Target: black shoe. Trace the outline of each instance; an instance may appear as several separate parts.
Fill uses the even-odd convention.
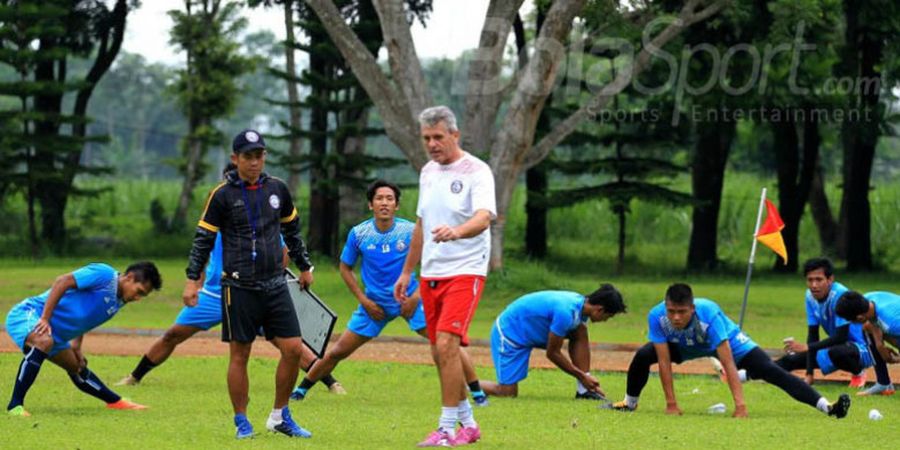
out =
[[[832,403],[830,406],[828,414],[829,416],[833,416],[839,419],[844,418],[848,413],[851,403],[851,397],[847,394],[841,394],[836,402]]]
[[[592,400],[597,401],[608,401],[604,396],[597,392],[591,391],[587,391],[584,393],[576,393],[575,399]]]

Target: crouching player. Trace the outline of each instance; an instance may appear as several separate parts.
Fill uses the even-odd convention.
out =
[[[530,356],[533,348],[546,348],[546,357],[562,370],[577,379],[575,399],[605,400],[605,394],[600,387],[599,382],[590,372],[590,353],[587,322],[603,322],[626,309],[621,295],[611,284],[603,284],[594,292],[588,295],[565,291],[543,291],[527,294],[512,302],[500,315],[494,323],[491,333],[491,351],[497,377],[497,383],[484,381],[481,386],[491,396],[518,396],[518,383],[527,377]],[[562,345],[567,338],[569,359],[562,354]]]
[[[8,414],[18,416],[30,416],[24,408],[24,399],[46,359],[66,370],[71,380],[78,389],[105,402],[110,409],[143,409],[147,407],[123,399],[104,385],[102,381],[89,369],[81,350],[83,335],[110,319],[127,303],[139,300],[161,287],[161,279],[157,267],[151,262],[139,262],[128,267],[123,275],[106,264],[93,263],[57,277],[50,289],[39,295],[28,298],[15,305],[7,316],[6,329],[13,341],[25,354],[17,372],[11,399],[7,407]]]
[[[737,369],[745,369],[748,376],[764,380],[779,387],[795,399],[837,418],[845,418],[850,406],[850,397],[846,394],[841,394],[837,402],[831,403],[806,383],[778,366],[746,335],[729,319],[715,302],[707,299],[694,299],[691,288],[685,284],[674,284],[668,288],[664,301],[653,308],[648,315],[650,341],[636,352],[628,370],[625,400],[609,405],[609,408],[624,411],[637,410],[640,393],[648,381],[650,365],[658,363],[659,375],[666,400],[666,414],[682,415],[675,397],[673,383],[672,362],[677,363],[701,357],[716,356],[722,364],[735,404],[734,417],[747,417],[747,410]]]
[[[865,391],[865,395],[892,395],[895,391],[887,370],[886,363],[893,364],[900,363],[900,358],[896,349],[900,349],[900,295],[888,292],[872,292],[861,295],[853,290],[844,294],[837,302],[836,311],[838,315],[846,320],[863,325],[872,342],[876,373],[878,377],[877,383]],[[884,342],[889,342],[894,348],[887,347]]]

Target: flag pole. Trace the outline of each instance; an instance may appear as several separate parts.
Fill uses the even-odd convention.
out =
[[[749,259],[742,305],[739,320],[739,328],[743,331],[743,325],[747,304],[752,272],[755,259],[755,255],[757,247],[757,236],[761,223],[762,216],[765,203],[767,188],[762,188],[756,224],[753,234],[751,251]]]

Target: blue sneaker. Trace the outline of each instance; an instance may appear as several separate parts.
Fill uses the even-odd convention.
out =
[[[236,434],[236,439],[243,439],[252,438],[254,435],[253,427],[245,415],[241,414],[237,414],[234,418],[234,423],[237,429]]]
[[[482,391],[478,391],[476,392],[472,392],[472,397],[475,405],[481,407],[485,407],[489,405],[488,396]]]
[[[304,389],[298,386],[292,392],[290,396],[291,401],[292,400],[301,400],[305,399],[305,397],[308,391],[307,389]]]
[[[311,432],[301,427],[294,422],[288,407],[284,407],[281,412],[282,414],[282,421],[277,422],[270,417],[267,420],[267,429],[272,432],[281,433],[287,436],[292,437],[311,438],[312,436]]]

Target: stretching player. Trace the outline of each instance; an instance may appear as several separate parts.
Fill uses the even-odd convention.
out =
[[[483,388],[490,395],[514,397],[518,395],[518,383],[527,377],[530,356],[533,348],[546,349],[547,358],[562,370],[577,379],[575,399],[605,400],[605,395],[596,378],[590,374],[590,353],[587,322],[603,322],[626,309],[621,295],[611,284],[603,284],[594,292],[588,295],[567,291],[543,291],[527,294],[512,302],[500,315],[494,323],[491,333],[491,351],[498,383],[484,381]],[[563,342],[568,339],[568,359],[562,353]]]
[[[81,349],[84,334],[109,320],[127,303],[140,300],[154,290],[159,290],[162,282],[156,266],[150,262],[140,262],[130,265],[122,275],[106,264],[94,263],[57,277],[50,289],[39,295],[28,298],[15,305],[7,316],[6,329],[13,341],[25,354],[17,372],[11,399],[7,407],[8,414],[18,416],[30,416],[24,408],[24,399],[40,370],[44,360],[48,359],[65,370],[78,389],[103,401],[112,409],[144,409],[145,406],[128,401],[109,389],[87,366],[87,360],[83,355]]]
[[[892,395],[895,391],[885,363],[895,364],[900,362],[900,357],[895,349],[900,349],[900,295],[887,292],[873,292],[867,293],[863,296],[856,292],[850,291],[842,296],[838,301],[836,308],[837,314],[849,321],[859,324],[863,324],[872,343],[876,374],[878,378],[876,384],[864,391],[860,391],[859,395]],[[887,347],[884,342],[889,342],[894,348]]]
[[[648,320],[650,341],[636,352],[628,370],[626,395],[623,401],[607,405],[612,409],[623,411],[633,411],[637,409],[640,394],[648,380],[650,366],[658,363],[659,376],[666,399],[666,414],[682,415],[682,411],[677,404],[673,383],[672,364],[702,357],[717,356],[723,366],[735,406],[734,417],[748,417],[747,408],[744,400],[742,386],[737,373],[738,369],[745,369],[751,377],[762,379],[777,386],[797,400],[807,404],[831,416],[842,418],[846,416],[851,400],[847,394],[841,394],[837,402],[830,403],[810,386],[777,365],[746,335],[729,319],[715,302],[707,299],[694,299],[691,288],[685,284],[674,284],[667,289],[665,300],[649,311]]]

